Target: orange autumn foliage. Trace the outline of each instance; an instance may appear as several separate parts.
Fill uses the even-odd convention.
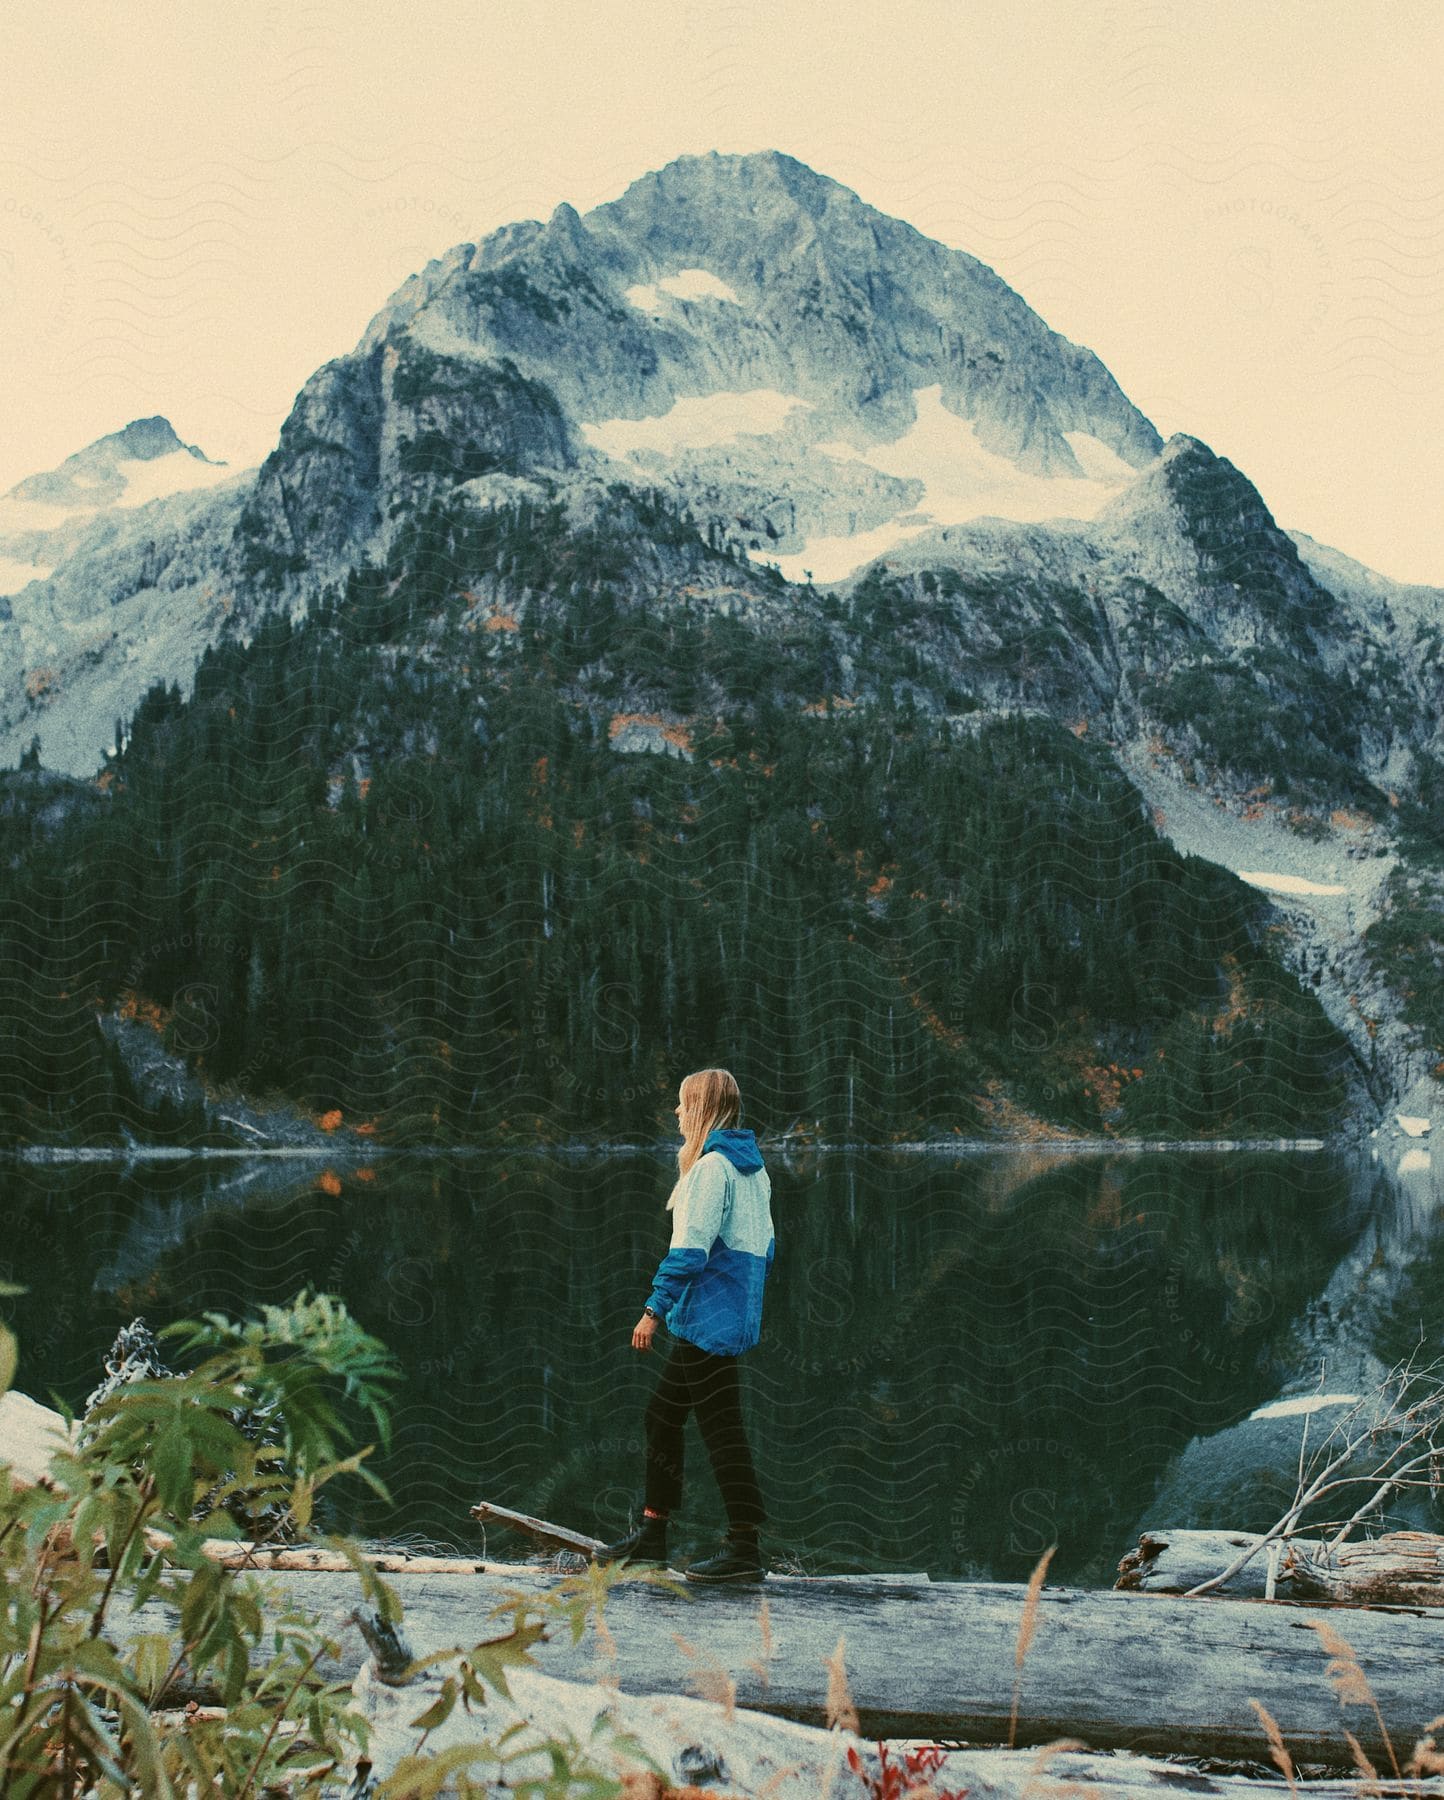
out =
[[[159,1034],[173,1017],[173,1009],[164,1008],[157,1003],[142,997],[131,990],[126,990],[121,996],[116,1010],[121,1018],[146,1025]]]
[[[609,739],[614,738],[627,726],[633,724],[657,726],[665,740],[689,752],[693,746],[690,729],[682,724],[672,724],[665,722],[660,714],[628,713],[616,713],[610,717],[608,728]]]

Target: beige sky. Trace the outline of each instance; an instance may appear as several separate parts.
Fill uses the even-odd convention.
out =
[[[1189,430],[1252,477],[1276,517],[1400,579],[1444,583],[1444,149],[1436,98],[1444,76],[1444,5],[1438,0],[985,0],[884,0],[673,0],[294,0],[0,0],[0,56],[9,73],[0,125],[0,490],[137,416],[165,413],[185,439],[239,465],[261,460],[305,377],[351,347],[392,290],[430,255],[568,199],[583,212],[680,153],[781,148],[855,189],[865,200],[993,266],[1056,330],[1094,350],[1163,434]]]

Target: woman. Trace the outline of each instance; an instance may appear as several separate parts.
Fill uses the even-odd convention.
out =
[[[758,1538],[765,1513],[744,1427],[738,1373],[738,1358],[760,1338],[763,1290],[776,1248],[770,1211],[770,1181],[751,1130],[736,1127],[741,1101],[736,1081],[726,1069],[705,1069],[684,1077],[675,1110],[684,1141],[678,1155],[679,1176],[666,1205],[675,1213],[671,1246],[660,1262],[642,1317],[631,1335],[634,1349],[650,1351],[659,1321],[665,1320],[673,1343],[646,1414],[645,1507],[639,1528],[596,1552],[601,1557],[666,1564],[667,1521],[681,1499],[685,1424],[694,1410],[728,1514],[728,1532],[718,1553],[686,1569],[687,1579],[700,1582],[755,1581],[765,1576]]]

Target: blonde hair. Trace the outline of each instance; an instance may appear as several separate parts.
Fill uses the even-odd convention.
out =
[[[710,1067],[684,1076],[679,1089],[683,1142],[678,1154],[678,1177],[667,1203],[667,1210],[673,1210],[680,1183],[699,1158],[707,1136],[712,1129],[735,1125],[740,1113],[740,1092],[736,1081],[728,1070]]]

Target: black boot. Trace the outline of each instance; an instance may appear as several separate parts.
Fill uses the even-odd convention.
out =
[[[623,1559],[639,1563],[651,1563],[665,1565],[667,1561],[667,1519],[644,1516],[637,1528],[623,1538],[602,1546],[592,1554],[592,1561]]]
[[[703,1583],[749,1582],[762,1580],[767,1572],[760,1553],[759,1536],[757,1530],[739,1531],[729,1529],[720,1550],[712,1556],[690,1565],[684,1572],[687,1580]]]

